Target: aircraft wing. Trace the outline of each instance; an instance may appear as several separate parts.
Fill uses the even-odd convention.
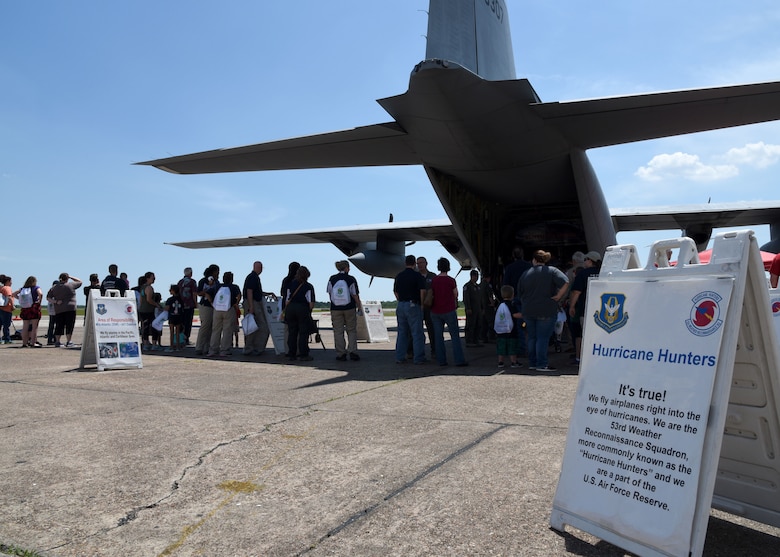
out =
[[[749,226],[759,224],[767,224],[780,221],[780,201],[763,201],[759,202],[745,202],[702,204],[614,209],[610,211],[616,231],[630,231],[684,229],[702,225],[714,228]]]
[[[531,107],[536,114],[544,119],[547,124],[559,130],[573,145],[587,149],[762,122],[780,119],[780,82],[764,83],[656,93],[577,101],[542,103]]]
[[[231,148],[214,150],[136,163],[155,167],[175,174],[191,174],[272,170],[380,166],[422,164],[421,160],[407,141],[407,134],[397,123],[391,122],[328,133]]]
[[[446,248],[461,244],[451,223],[447,220],[431,220],[429,221],[414,221],[314,230],[246,236],[243,237],[179,242],[166,242],[170,245],[194,249],[270,245],[287,245],[298,244],[331,243],[347,255],[353,255],[354,250],[361,244],[373,242],[380,242],[384,239],[402,243],[417,241],[440,241]]]

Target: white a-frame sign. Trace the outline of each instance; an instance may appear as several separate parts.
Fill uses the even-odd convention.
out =
[[[719,234],[715,239],[710,264],[700,264],[693,241],[685,237],[655,243],[646,268],[640,268],[633,245],[608,248],[599,276],[589,281],[579,382],[550,521],[552,527],[562,531],[568,524],[641,556],[700,556],[703,549],[711,506],[780,527],[780,364],[763,265],[752,231]],[[679,249],[678,265],[670,267],[666,250]]]
[[[98,372],[107,369],[143,368],[135,297],[132,291],[128,290],[129,295],[122,297],[119,290],[107,290],[105,296],[90,293],[86,310],[86,318],[80,365],[82,369],[89,365],[97,365]]]

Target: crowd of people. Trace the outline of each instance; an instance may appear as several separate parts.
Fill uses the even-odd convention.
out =
[[[437,262],[438,275],[430,271],[425,257],[406,256],[405,268],[394,279],[393,290],[397,303],[396,315],[398,330],[395,352],[396,363],[424,364],[433,359],[441,366],[449,365],[448,346],[454,366],[468,366],[464,348],[495,343],[499,366],[521,367],[520,357],[527,357],[529,370],[552,371],[546,354],[552,340],[556,347],[565,327],[574,347],[572,363],[578,364],[587,279],[598,273],[601,259],[599,252],[575,253],[565,271],[550,265],[551,254],[539,249],[528,262],[519,247],[513,251],[513,261],[504,268],[502,284],[494,284],[490,274],[471,269],[468,280],[460,289],[450,273],[451,262],[442,256]],[[244,356],[264,355],[270,335],[265,299],[281,299],[287,358],[310,362],[309,338],[317,329],[312,314],[316,299],[308,268],[292,261],[278,293],[264,290],[260,278],[264,264],[255,260],[241,287],[230,270],[221,274],[218,264],[209,265],[196,281],[191,267],[185,268],[181,280],[169,286],[167,297],[155,290],[156,273],[147,272],[131,287],[126,273],[119,273],[117,264],[111,264],[103,281],[94,272],[85,286],[79,278],[63,272],[45,293],[32,275],[18,291],[13,289],[11,277],[0,275],[0,329],[2,343],[11,342],[9,334],[12,313],[17,304],[21,307],[22,347],[40,347],[37,330],[44,301],[48,304],[49,326],[46,337],[48,345],[71,347],[76,317],[76,294],[83,287],[83,294],[115,292],[124,297],[132,289],[136,300],[142,351],[176,351],[192,345],[197,356],[228,357],[238,345],[239,330],[244,329]],[[360,361],[357,345],[357,323],[362,311],[358,282],[351,274],[348,260],[336,261],[336,272],[329,278],[325,291],[329,299],[336,357],[338,361]],[[465,314],[464,339],[461,339],[457,310],[461,296]],[[168,321],[168,347],[163,347],[163,322]],[[200,322],[196,338],[192,337],[196,309]],[[444,329],[448,331],[450,343],[445,343]],[[426,334],[431,358],[426,353]]]
[[[543,250],[535,251],[530,261],[525,260],[522,248],[513,249],[513,261],[505,267],[501,284],[495,285],[489,272],[481,275],[478,270],[471,270],[468,281],[462,286],[462,299],[465,312],[464,343],[460,337],[457,312],[460,291],[449,273],[451,266],[448,258],[440,258],[437,263],[438,275],[429,272],[425,257],[406,256],[406,268],[395,277],[394,293],[398,303],[397,311],[398,331],[395,353],[396,362],[400,364],[411,360],[415,364],[426,364],[425,333],[427,329],[432,358],[441,366],[449,365],[444,335],[445,328],[449,333],[452,358],[456,366],[467,366],[463,345],[474,348],[495,342],[499,369],[505,368],[508,358],[511,368],[522,368],[520,357],[528,357],[528,369],[538,371],[555,371],[547,359],[550,345],[559,351],[564,334],[572,341],[571,364],[578,365],[585,297],[588,279],[598,273],[601,263],[601,255],[594,251],[588,253],[576,252],[563,270],[551,265],[552,254]]]

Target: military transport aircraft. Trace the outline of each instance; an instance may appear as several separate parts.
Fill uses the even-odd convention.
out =
[[[139,163],[178,174],[422,164],[450,220],[382,224],[174,243],[179,246],[193,248],[331,242],[347,255],[356,267],[368,275],[392,277],[402,268],[407,243],[435,239],[465,268],[476,267],[494,272],[518,244],[530,249],[544,247],[563,259],[575,251],[602,250],[616,243],[616,231],[680,228],[704,250],[714,227],[770,224],[771,242],[761,249],[780,252],[780,202],[632,209],[610,212],[595,173],[586,155],[587,149],[780,119],[780,81],[564,102],[542,102],[527,79],[516,79],[507,8],[504,0],[430,0],[426,57],[412,70],[407,93],[378,100],[393,121],[336,132],[166,158]]]

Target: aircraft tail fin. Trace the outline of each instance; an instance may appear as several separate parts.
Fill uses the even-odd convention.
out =
[[[488,80],[515,80],[516,76],[507,8],[504,0],[430,0],[427,39],[426,59],[439,59],[453,62]]]

